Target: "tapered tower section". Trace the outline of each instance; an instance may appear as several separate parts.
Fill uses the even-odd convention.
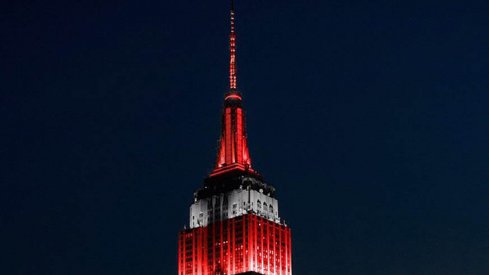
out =
[[[224,102],[224,108],[222,120],[222,131],[220,139],[217,159],[215,168],[211,175],[212,176],[224,173],[231,170],[252,171],[251,166],[251,159],[249,153],[246,134],[244,113],[242,107],[242,97],[237,89],[236,54],[236,43],[235,20],[234,4],[231,0],[230,19],[230,24],[229,47],[230,51],[229,70],[229,92],[225,95]]]
[[[231,1],[230,18],[230,55],[229,76],[230,86],[229,92],[225,94],[222,118],[222,126],[216,163],[214,169],[204,181],[203,186],[194,193],[194,201],[190,208],[189,229],[185,229],[179,233],[178,248],[178,275],[260,274],[269,275],[292,275],[292,251],[291,230],[282,220],[279,214],[278,202],[275,196],[275,189],[264,181],[261,175],[252,169],[246,134],[245,119],[241,95],[237,89],[235,13],[233,0]]]

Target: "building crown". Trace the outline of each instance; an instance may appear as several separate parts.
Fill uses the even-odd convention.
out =
[[[234,1],[231,0],[230,13],[230,24],[229,47],[230,51],[229,68],[229,92],[225,94],[224,103],[224,108],[222,116],[222,122],[218,153],[215,167],[210,175],[211,177],[238,170],[256,173],[251,166],[251,160],[248,147],[245,125],[245,118],[242,106],[242,95],[237,91],[236,54],[236,43],[235,18]]]

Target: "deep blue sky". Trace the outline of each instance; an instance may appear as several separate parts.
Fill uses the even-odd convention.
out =
[[[487,1],[291,1],[237,0],[238,61],[238,85],[246,100],[250,149],[255,166],[278,191],[281,214],[293,229],[294,251],[294,275],[315,275],[319,274],[360,275],[489,274],[489,22]],[[1,274],[43,275],[72,274],[176,274],[176,235],[187,221],[192,194],[212,168],[216,152],[222,97],[227,88],[227,63],[228,1],[30,1],[4,1],[0,8],[0,115],[2,119],[0,193]]]

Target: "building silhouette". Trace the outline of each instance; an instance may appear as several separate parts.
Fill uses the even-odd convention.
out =
[[[178,275],[228,275],[233,274],[250,275],[254,274],[275,275],[292,275],[292,251],[291,230],[283,221],[279,215],[279,209],[274,187],[266,183],[263,178],[252,166],[247,140],[242,99],[242,95],[237,91],[236,58],[236,40],[234,2],[231,0],[230,17],[230,42],[229,92],[225,94],[222,116],[222,127],[215,167],[208,177],[204,180],[203,186],[194,193],[194,200],[190,208],[189,228],[180,231],[178,242]]]

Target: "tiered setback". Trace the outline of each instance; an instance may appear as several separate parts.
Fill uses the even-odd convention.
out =
[[[181,231],[179,235],[178,250],[178,275],[199,275],[236,274],[251,271],[266,275],[291,275],[292,266],[291,259],[291,229],[285,225],[274,222],[252,214],[248,214],[234,218],[216,222],[207,226]]]
[[[211,174],[211,176],[222,174],[231,170],[239,170],[243,171],[247,170],[252,171],[251,164],[251,159],[249,153],[245,128],[245,119],[242,107],[242,97],[235,91],[231,91],[225,98],[223,115],[222,120],[222,128],[216,165],[214,170]]]

